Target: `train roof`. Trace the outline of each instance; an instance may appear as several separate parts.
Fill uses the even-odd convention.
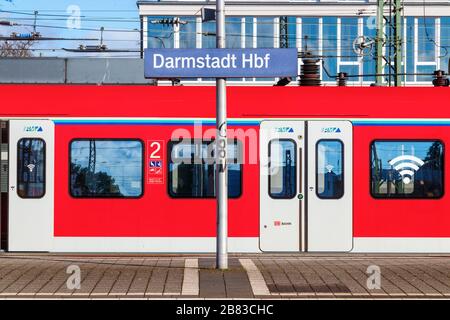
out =
[[[227,90],[228,110],[228,118],[289,118],[293,117],[312,118],[450,118],[449,100],[450,96],[450,88],[418,87],[403,87],[397,88],[375,87],[257,87],[230,86]],[[179,118],[215,118],[215,87],[188,86],[170,87],[159,86],[91,85],[0,85],[1,101],[0,116],[5,118],[22,117],[56,118],[65,117],[127,117],[135,118],[156,117]]]

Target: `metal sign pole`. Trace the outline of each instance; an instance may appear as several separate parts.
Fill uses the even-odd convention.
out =
[[[226,78],[217,78],[216,81],[216,169],[215,173],[216,177],[217,216],[216,265],[217,269],[228,269],[228,248],[227,244],[228,238],[228,211],[227,164],[227,130],[226,107]],[[225,48],[225,0],[216,0],[216,44],[217,48]]]

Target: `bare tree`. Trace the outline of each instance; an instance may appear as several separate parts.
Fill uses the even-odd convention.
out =
[[[32,41],[3,41],[5,42],[0,42],[0,57],[21,57],[23,58],[28,57],[32,57],[33,55],[31,50],[30,49],[33,44]]]

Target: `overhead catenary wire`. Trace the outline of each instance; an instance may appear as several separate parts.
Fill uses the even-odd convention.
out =
[[[148,38],[154,38],[172,40],[173,38],[173,33],[175,32],[170,32],[170,33],[164,36],[163,35],[159,36],[146,35],[145,37]],[[124,39],[120,39],[114,38],[116,39],[105,39],[105,41],[128,41],[132,42],[136,41],[140,41],[141,40],[137,38],[135,39],[130,39],[128,38]],[[191,35],[202,34],[204,33],[192,32],[184,32],[182,31],[178,33],[181,35]],[[262,36],[260,35],[257,37],[262,38],[276,38],[273,36]],[[230,34],[230,37],[241,37],[241,34]],[[246,37],[253,37],[253,35],[243,35]],[[67,40],[78,40],[71,38],[67,38]],[[93,29],[91,30],[98,31],[98,29],[97,29]],[[317,39],[313,38],[313,40],[319,40],[321,39]],[[93,41],[99,39],[90,39]],[[332,40],[332,37],[328,39]]]
[[[242,37],[242,36],[250,38],[255,37],[259,38],[276,39],[276,36],[266,35],[262,35],[244,34],[238,33],[240,34],[227,34],[231,37]],[[335,41],[340,40],[336,37],[320,37],[309,36],[309,41],[315,41],[328,40]],[[189,35],[204,34],[204,33],[184,31],[177,32],[181,35]],[[116,31],[120,32],[123,31],[139,31],[137,30],[121,30],[105,29],[105,32],[111,31],[115,32]],[[124,39],[111,39],[108,41],[134,41],[136,40]],[[288,38],[291,40],[295,40],[298,38],[295,36],[289,36]],[[146,35],[145,38],[152,38],[152,37],[156,38],[156,36],[150,35]],[[98,31],[98,29],[93,28],[89,28],[88,31]],[[33,26],[26,24],[21,24],[17,26]],[[160,38],[164,38],[168,39],[171,37],[157,36]],[[419,39],[414,39],[413,41],[419,41],[423,39],[421,38]],[[441,40],[449,40],[449,38],[441,38]],[[56,26],[42,26],[45,27],[58,27]],[[343,42],[350,42],[350,40],[346,41]],[[67,27],[60,27],[65,29]],[[344,39],[339,39],[342,41]],[[403,41],[407,43],[408,41]],[[79,30],[81,29],[76,29]]]
[[[288,22],[288,25],[297,25],[297,18],[301,18],[303,27],[312,27],[317,34],[320,27],[316,21],[322,20],[320,25],[323,27],[328,26],[332,26],[336,27],[336,22],[330,23],[323,20],[340,18],[342,19],[349,18],[358,19],[357,25],[365,24],[364,19],[360,20],[361,16],[357,15],[352,15],[352,17],[324,17],[320,18],[316,17],[290,17],[296,20],[293,22]],[[226,24],[231,25],[254,24],[254,17],[241,17],[230,17],[231,21],[226,21]],[[65,26],[47,25],[36,24],[36,27],[43,28],[48,28],[69,29],[73,31],[98,31],[98,28],[84,28],[76,29]],[[70,17],[70,15],[55,15],[45,14],[41,12],[58,12],[58,10],[40,10],[38,15],[47,16],[46,20],[67,20],[62,17]],[[270,16],[266,17],[256,17],[256,25],[273,25],[275,28],[274,20],[275,16]],[[239,37],[277,39],[275,35],[234,34],[230,34],[230,37]],[[164,40],[173,40],[173,32],[168,36],[162,36],[144,35],[144,38],[153,38],[161,42],[161,46],[165,46]],[[318,37],[310,36],[309,41],[317,42],[322,41],[337,41],[338,37]],[[105,32],[142,32],[141,28],[125,29],[115,29],[105,29]],[[105,17],[113,22],[121,20],[140,22],[141,18],[136,20],[120,17]],[[119,42],[121,41],[138,42],[142,40],[138,39],[105,39],[105,41],[112,41]],[[352,50],[349,40],[348,47],[344,45],[346,41],[341,38],[341,50],[346,51]],[[429,35],[425,35],[424,39],[417,37],[411,41],[404,41],[404,44],[413,43],[423,40],[428,40]],[[322,45],[321,50],[325,57],[326,52],[336,50],[336,47],[326,47]],[[33,9],[29,13],[25,11],[21,12],[15,11],[10,12],[14,14],[22,14],[36,16]],[[177,32],[181,36],[197,34],[199,32],[191,32],[181,30]],[[113,10],[82,10],[85,12],[116,12]],[[84,16],[80,16],[81,21],[88,21],[85,19],[97,19],[95,16],[90,17]],[[288,40],[296,41],[297,36],[290,36]],[[196,17],[190,17],[193,24],[196,23]],[[346,57],[353,58],[358,56],[339,56],[335,55],[334,57]],[[30,27],[35,26],[30,24],[22,24],[19,26],[25,26]],[[441,41],[446,41],[450,39],[441,37]],[[441,28],[450,28],[450,26],[442,25]],[[0,10],[0,12],[9,12],[6,10]],[[314,20],[315,22],[308,23],[309,20]],[[98,16],[100,20],[106,18]],[[319,51],[317,44],[315,50]],[[209,23],[203,23],[204,27]],[[128,12],[135,12],[133,9]],[[331,54],[326,57],[333,57]],[[352,23],[351,27],[356,27]],[[68,41],[77,39],[67,39]],[[58,49],[49,49],[53,51]],[[30,17],[29,20],[34,19]],[[62,12],[65,10],[59,10]]]
[[[375,7],[372,11],[363,10],[365,11],[350,9],[347,11],[342,10],[338,13],[349,13],[353,15],[362,15],[369,14],[375,11]],[[87,9],[83,9],[82,12],[131,12],[138,13],[138,10],[109,10],[107,9],[103,10]],[[204,4],[197,10],[192,8],[192,12],[183,15],[190,16],[194,16],[199,14],[202,8],[208,7],[212,7],[215,5],[208,4]],[[27,10],[0,10],[1,11],[13,11],[17,13],[32,14],[36,9],[29,9]],[[65,10],[37,9],[41,12],[68,12]],[[317,12],[317,9],[302,8],[302,12]],[[273,13],[273,9],[267,8],[258,8],[258,10]],[[254,11],[252,10],[246,10],[242,9],[241,12]]]
[[[64,48],[30,48],[26,50],[33,51],[68,51]],[[355,56],[335,55],[320,55],[316,57],[323,58],[355,58]],[[125,52],[132,52],[139,53],[142,51],[140,50],[120,49],[117,50],[128,50],[126,51],[122,51]],[[9,50],[14,51],[18,49],[7,48],[4,48],[3,51],[7,51]],[[88,51],[85,53],[103,53],[101,52],[88,52]],[[355,63],[359,61],[355,60],[354,60]],[[108,54],[108,51],[104,52]]]
[[[336,52],[336,45],[332,46],[322,46],[320,50],[317,45],[311,45],[311,40],[336,40],[331,38],[311,39],[310,37],[310,48],[314,51],[325,53],[328,52]],[[133,42],[140,43],[141,39],[135,38],[137,39],[104,39],[104,41],[111,42]],[[173,34],[168,36],[159,36],[161,37],[153,36],[149,36],[146,38],[154,38],[159,41],[164,47],[165,45],[163,40],[173,40]],[[98,41],[98,39],[90,39],[68,38],[58,38],[58,40],[65,41],[87,40],[88,41]],[[334,57],[354,57],[354,58],[358,57],[357,53],[352,55],[334,55]],[[350,52],[352,50],[351,46],[346,47],[341,45],[341,50],[345,52],[346,51]],[[16,41],[28,41],[28,39],[19,39]],[[46,40],[36,39],[35,42],[42,41]],[[403,43],[409,43],[407,40]],[[129,49],[128,47],[123,49]],[[332,57],[329,54],[328,57]],[[252,37],[251,35],[247,37]],[[238,37],[238,35],[235,36]],[[273,37],[268,37],[271,38]]]
[[[267,24],[272,25],[274,20],[278,16],[256,17],[252,17],[235,16],[229,17],[225,23],[229,25],[236,24],[241,25],[242,23],[247,24],[253,24],[253,18],[256,18],[256,24],[261,25]],[[81,22],[93,20],[91,21],[102,22],[110,21],[113,22],[119,22],[125,20],[128,22],[134,22],[138,23],[141,22],[141,18],[132,19],[128,18],[120,17],[113,17],[101,16],[95,17],[81,16],[77,16]],[[360,16],[343,16],[345,17],[340,16],[318,17],[313,17],[303,16],[301,17],[291,17],[295,19],[299,18],[303,20],[313,19],[318,21],[320,19],[322,20],[322,25],[327,26],[327,25],[334,26],[337,24],[333,23],[328,23],[323,21],[327,19],[342,19],[351,18],[358,19],[358,24],[364,24],[364,21],[359,21]],[[68,20],[61,17],[72,17],[69,15],[63,15],[58,18],[37,18],[37,20],[54,21],[61,21]],[[185,15],[179,17],[181,17],[189,23],[196,23],[196,18],[198,17],[192,16],[183,16]],[[27,20],[34,20],[34,18],[10,17],[8,19]],[[177,17],[173,15],[169,16],[164,16],[159,15],[155,16],[145,16],[149,18],[155,18],[166,17],[168,18],[173,17]],[[298,23],[296,21],[292,22],[287,21],[287,25],[295,25]],[[231,21],[228,19],[240,19],[238,20],[244,19],[244,21]],[[309,25],[313,25],[317,26],[317,23],[309,23]],[[213,22],[208,22],[204,23],[213,25]],[[10,11],[0,10],[0,12],[8,12]],[[261,21],[261,19],[268,20],[270,21]],[[303,25],[308,25],[308,23],[303,23]],[[30,13],[29,13],[29,15],[35,15]]]
[[[333,37],[321,38],[317,38],[309,36],[308,42],[314,41],[314,42],[326,40],[329,41],[336,41],[340,39]],[[255,36],[251,34],[246,34],[242,37],[249,38],[255,37],[263,39],[278,39],[274,36]],[[125,39],[116,38],[112,39],[105,39],[105,41],[140,41],[140,38],[132,39],[127,38]],[[420,38],[416,40],[403,41],[404,44],[408,43],[413,44],[419,41],[424,40],[428,40],[425,38]],[[187,35],[202,34],[204,33],[190,32],[185,32],[187,33],[180,32],[179,35]],[[159,38],[169,39],[173,39],[173,35],[170,37],[162,36],[158,36]],[[156,38],[157,36],[153,35],[148,35],[143,38]],[[344,40],[340,38],[341,42],[346,42],[351,43],[351,40]],[[241,37],[241,35],[228,35],[231,37],[237,37],[235,38]],[[450,36],[449,38],[441,38],[441,40],[446,40],[446,41],[450,40]],[[289,37],[290,40],[296,40],[296,37]],[[94,41],[99,39],[91,39]],[[95,31],[99,31],[96,28]],[[227,40],[230,42],[233,40]],[[76,38],[72,40],[77,40]],[[343,47],[341,44],[341,48]],[[70,40],[70,38],[67,39]],[[348,49],[351,50],[351,48]]]
[[[320,58],[341,58],[354,59],[352,60],[345,60],[345,62],[354,62],[354,65],[346,65],[349,67],[357,67],[362,59],[363,62],[374,61],[373,57],[366,57],[360,58],[356,55],[344,55],[328,54],[327,52],[335,53],[335,49],[330,49],[326,50],[322,50],[322,54],[317,54],[313,56]],[[67,48],[34,48],[32,47],[26,50],[33,51],[68,51]],[[137,46],[134,48],[125,47],[121,48],[115,48],[111,50],[116,50],[122,52],[130,52],[141,53],[141,50]],[[84,55],[90,53],[97,53],[101,54],[111,52],[109,51],[99,52],[95,52],[83,51],[85,52],[78,52]],[[11,49],[5,48],[1,50],[9,50],[13,51],[17,49]],[[74,40],[69,40],[72,41]]]
[[[305,26],[319,27],[319,22],[304,22],[303,20],[313,19],[319,21],[319,19],[322,19],[320,25],[325,26],[336,26],[336,22],[325,22],[322,20],[325,18],[312,18],[298,17],[303,21],[299,23],[295,22],[288,22],[287,25],[290,26],[295,26],[298,24]],[[80,18],[80,22],[134,22],[138,23],[142,20],[135,20],[123,21],[123,19],[117,19],[119,20],[111,19],[107,20],[103,19],[94,19],[92,20]],[[231,25],[254,24],[253,18],[244,18],[244,21],[227,21],[225,25]],[[256,20],[256,25],[275,25],[273,20],[274,16],[269,18],[262,18],[265,19],[270,19],[270,21],[261,21],[261,18]],[[361,21],[357,20],[356,24],[344,23],[341,22],[341,25],[355,27],[359,25],[363,25],[367,23],[367,21]],[[21,20],[25,21],[34,20],[34,18],[7,17],[6,17],[1,17],[11,20]],[[39,19],[38,17],[37,21],[65,21],[68,19]],[[188,19],[190,18],[182,17],[188,23],[184,25],[192,24],[192,25],[196,24],[196,19],[190,20]],[[214,27],[214,25],[210,22],[204,22],[203,25]],[[345,19],[345,17],[328,17],[332,19]],[[450,28],[450,26],[445,26],[444,24],[443,28]],[[436,17],[426,17],[433,19]],[[243,18],[239,17],[237,18],[240,20]],[[152,18],[152,16],[148,16],[148,18]]]
[[[105,31],[109,32],[139,32],[139,30],[137,29],[105,29]],[[310,37],[310,41],[331,40],[339,40],[336,38],[322,38]],[[54,28],[71,29],[71,28],[60,26],[41,25],[37,25],[37,26],[45,28]],[[91,28],[82,28],[80,29],[72,29],[75,30],[83,30],[96,31],[99,29]],[[157,39],[162,38],[170,38],[168,37],[154,36],[148,35],[145,37],[149,38],[153,38]],[[256,37],[261,38],[277,38],[274,36],[268,36],[264,35],[264,36],[259,35]],[[230,36],[232,37],[234,36],[238,37],[242,36],[242,34],[234,34],[236,35],[231,34]],[[180,34],[188,34],[191,32],[179,31]],[[33,25],[25,24],[21,24],[21,26],[35,26]],[[246,37],[252,37],[255,35],[250,34],[248,35],[244,35]],[[289,37],[289,39],[293,39],[291,40],[297,39],[293,37]],[[121,41],[120,39],[114,39],[114,41]],[[136,41],[127,39],[126,40],[122,40],[125,41]],[[445,41],[445,38],[441,38],[441,40],[444,39]],[[318,25],[313,24],[316,26]]]
[[[67,30],[78,31],[76,30],[85,31],[97,31],[100,29],[96,28],[88,28],[84,27],[76,28],[65,26],[48,25],[44,25],[36,24],[36,27],[41,28],[65,29]],[[140,32],[141,30],[136,28],[134,29],[109,29],[105,28],[104,32]],[[32,24],[27,24],[19,23],[15,26],[34,27],[34,25]]]
[[[87,27],[79,28],[71,28],[66,26],[46,25],[39,25],[39,24],[35,27],[43,28],[63,29],[73,31],[98,31],[98,28],[85,28]],[[142,31],[138,28],[130,29],[111,29],[105,28],[104,32],[115,32],[119,33],[122,32],[126,33],[128,32],[135,33],[139,33]],[[331,40],[351,41],[352,40],[339,39],[336,37],[321,37],[309,36],[310,41]],[[276,35],[262,35],[244,34],[244,37],[248,37],[267,38],[277,39]],[[178,32],[180,35],[199,34],[204,34],[207,32],[200,32],[179,30]],[[14,26],[23,27],[33,27],[35,26],[31,24],[27,24],[19,23]],[[426,37],[417,37],[412,41],[430,40],[430,38]],[[236,34],[228,33],[228,36],[233,37],[239,37],[243,35],[240,33]],[[293,40],[299,38],[294,35],[287,38]],[[440,39],[445,41],[450,40],[450,38],[441,37]],[[156,36],[150,35],[144,35],[144,37],[154,37]],[[157,31],[165,31],[159,29]],[[213,36],[213,33],[208,35]],[[319,33],[318,31],[313,33]],[[448,27],[450,30],[450,25]],[[391,40],[387,40],[388,42]]]

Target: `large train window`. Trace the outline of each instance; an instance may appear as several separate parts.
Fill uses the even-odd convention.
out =
[[[46,146],[44,140],[37,138],[23,138],[18,141],[17,174],[18,172],[17,181],[17,193],[22,198],[42,198],[45,194],[45,156]]]
[[[373,197],[380,198],[439,198],[443,196],[443,185],[444,183],[443,172],[444,147],[442,141],[432,140],[425,140],[413,141],[409,140],[401,141],[391,141],[374,141],[371,145],[371,193]]]
[[[215,197],[215,157],[214,153],[215,141],[187,140],[180,141],[169,141],[169,196],[176,198],[210,198]],[[227,160],[228,162],[228,196],[231,198],[236,198],[240,196],[242,192],[242,147],[240,141],[234,140],[230,140],[228,144]]]
[[[269,194],[272,198],[279,199],[293,199],[296,195],[296,183],[297,179],[296,174],[297,170],[296,149],[296,144],[293,140],[287,139],[277,139],[269,142]]]
[[[344,193],[344,180],[343,163],[344,159],[343,144],[341,140],[320,140],[316,145],[316,186],[317,196],[322,199],[338,199],[342,197]]]
[[[70,147],[70,192],[73,197],[88,198],[108,197],[119,198],[133,198],[140,197],[143,193],[143,143],[139,140],[133,139],[129,140],[121,139],[76,139],[71,142]]]

